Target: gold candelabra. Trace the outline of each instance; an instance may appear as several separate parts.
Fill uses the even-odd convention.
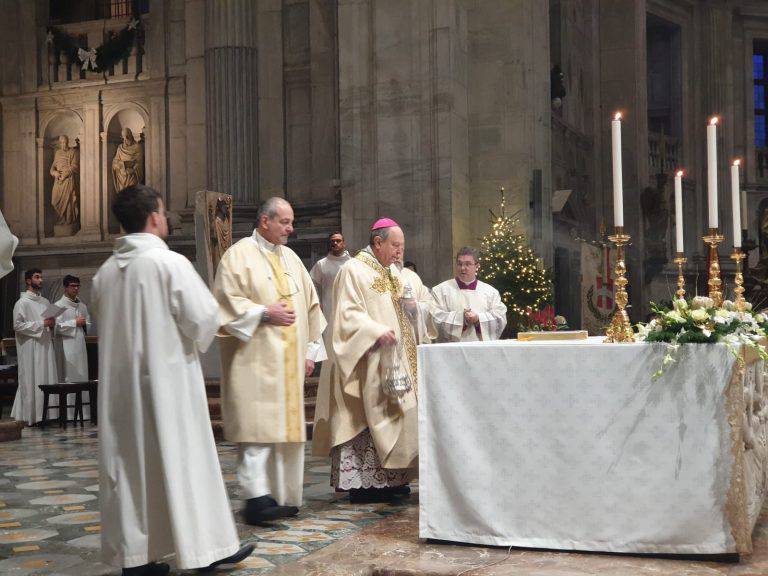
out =
[[[722,282],[720,276],[720,266],[717,245],[723,241],[724,237],[718,233],[717,228],[710,228],[708,235],[703,237],[704,242],[710,246],[708,280],[709,296],[713,301],[715,307],[720,307],[723,301]]]
[[[734,248],[734,252],[731,254],[730,258],[735,261],[736,265],[734,294],[735,292],[735,303],[737,310],[741,313],[745,312],[746,308],[746,301],[743,295],[745,291],[743,284],[742,262],[747,256],[738,248]]]
[[[685,278],[683,272],[683,267],[687,260],[682,252],[677,252],[675,257],[673,261],[677,266],[678,270],[678,275],[677,282],[678,290],[676,291],[676,295],[678,299],[685,299]]]
[[[622,343],[635,341],[633,332],[626,309],[628,302],[628,295],[626,289],[628,282],[626,278],[626,267],[624,253],[624,246],[628,244],[631,237],[624,233],[623,227],[616,226],[614,235],[607,238],[615,244],[617,249],[615,271],[615,279],[614,283],[616,287],[615,300],[617,308],[606,331],[606,343]]]

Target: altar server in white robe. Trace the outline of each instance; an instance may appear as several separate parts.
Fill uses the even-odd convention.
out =
[[[434,298],[431,292],[423,283],[415,268],[413,263],[409,261],[410,266],[402,264],[402,256],[399,261],[394,264],[403,278],[405,294],[414,298],[417,303],[421,313],[414,319],[417,339],[417,344],[424,344],[431,343],[437,336],[437,329],[431,314],[435,304]]]
[[[325,257],[317,261],[310,271],[310,276],[314,284],[319,297],[322,311],[325,318],[329,323],[333,313],[333,284],[340,269],[351,257],[346,248],[344,237],[340,232],[335,232],[329,236],[329,252]],[[332,330],[330,323],[323,334],[328,335]]]
[[[326,359],[321,337],[326,324],[314,285],[300,258],[285,245],[293,231],[294,212],[291,206],[284,198],[269,198],[260,209],[257,226],[251,237],[242,239],[226,251],[219,264],[213,291],[219,302],[223,327],[220,347],[222,366],[222,408],[225,436],[230,441],[238,443],[239,457],[237,473],[242,495],[246,501],[244,515],[247,522],[256,525],[297,514],[302,501],[304,448],[306,437],[303,389],[305,376],[312,373],[315,362]]]
[[[497,289],[477,279],[477,274],[479,267],[477,251],[470,247],[463,247],[458,251],[456,259],[457,276],[434,287],[432,292],[436,302],[432,315],[438,331],[438,342],[459,342],[486,341],[499,339],[506,325],[506,308]]]
[[[328,324],[323,333],[324,345],[328,358],[322,362],[316,400],[314,424],[314,431],[320,430],[321,436],[325,434],[328,424],[328,399],[333,372],[335,368],[330,354],[333,316],[334,309],[333,286],[336,277],[340,269],[351,257],[346,248],[344,237],[340,232],[335,232],[329,236],[329,250],[328,255],[317,262],[310,271],[310,275],[315,285],[320,301],[323,314]],[[315,453],[313,443],[313,454],[320,455]]]
[[[50,302],[40,294],[43,280],[42,271],[36,267],[25,272],[26,291],[22,293],[13,310],[13,324],[17,348],[18,372],[18,387],[10,417],[31,425],[42,421],[44,393],[39,389],[39,385],[56,384],[58,378],[53,337],[54,317],[45,317],[45,313],[51,306]],[[57,397],[50,397],[49,406],[58,406]]]
[[[157,576],[169,573],[169,565],[155,562],[173,554],[180,569],[203,568],[240,562],[253,551],[253,545],[241,548],[220,468],[210,422],[199,353],[207,350],[218,329],[218,305],[187,258],[170,250],[163,240],[169,232],[161,195],[147,186],[133,186],[120,191],[111,208],[127,235],[118,239],[112,256],[102,266],[93,280],[93,310],[101,328],[99,352],[99,421],[101,537],[103,561],[121,567],[125,576]]]
[[[79,278],[71,275],[66,275],[63,280],[64,294],[55,304],[65,311],[56,318],[55,333],[57,348],[57,365],[59,369],[59,380],[67,382],[82,382],[88,380],[88,361],[86,347],[85,335],[91,328],[91,319],[87,307],[79,298],[79,294],[81,283]]]

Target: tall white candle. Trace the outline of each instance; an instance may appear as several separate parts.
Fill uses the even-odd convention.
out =
[[[683,171],[680,170],[676,172],[674,180],[675,214],[676,249],[676,252],[680,253],[684,253],[683,226],[682,188],[682,181]]]
[[[716,126],[718,121],[718,117],[713,117],[707,127],[707,139],[708,195],[708,219],[710,228],[718,228],[718,197],[717,174],[717,149],[716,136],[717,138]]]
[[[612,121],[612,151],[613,173],[613,195],[614,217],[614,225],[617,227],[623,227],[624,223],[623,218],[623,188],[622,165],[621,134],[621,113],[617,112]]]
[[[734,240],[733,244],[734,248],[741,248],[741,234],[742,236],[741,221],[741,206],[739,175],[739,168],[740,160],[735,160],[731,168],[732,205],[733,219],[733,228]]]

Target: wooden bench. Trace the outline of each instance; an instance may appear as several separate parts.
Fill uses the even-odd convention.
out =
[[[40,426],[45,427],[50,419],[48,418],[49,410],[54,409],[58,410],[58,420],[60,427],[67,427],[66,409],[74,407],[73,422],[84,424],[83,406],[90,405],[90,419],[92,424],[97,424],[97,380],[83,382],[50,384],[46,385],[39,385],[40,390],[44,393],[44,398],[42,419]],[[58,406],[50,406],[50,395],[58,395]],[[75,394],[75,404],[68,404],[67,400],[70,394]],[[83,392],[89,392],[89,402],[83,402]]]

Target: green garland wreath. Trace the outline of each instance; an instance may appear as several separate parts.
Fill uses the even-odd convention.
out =
[[[93,71],[105,73],[120,62],[128,57],[135,42],[143,37],[142,19],[138,18],[116,33],[110,33],[109,38],[101,45],[95,49],[95,68],[93,63],[89,66]],[[77,37],[66,32],[56,27],[50,27],[48,31],[48,41],[55,51],[66,55],[70,62],[84,64],[79,55],[81,49],[89,52],[88,47],[81,46]]]

